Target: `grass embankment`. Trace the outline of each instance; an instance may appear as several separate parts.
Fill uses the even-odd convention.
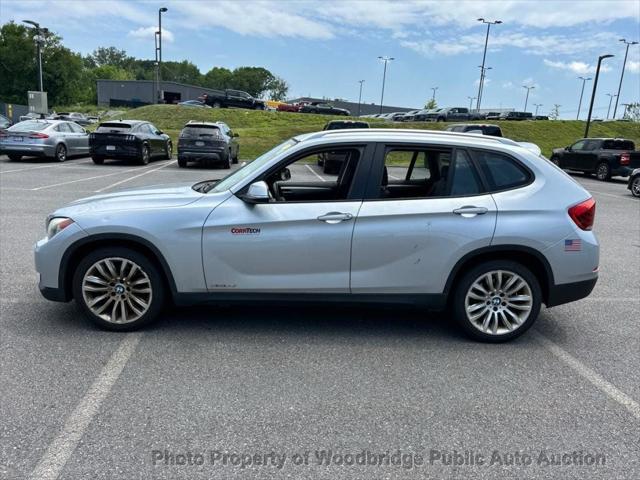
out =
[[[176,144],[179,132],[188,120],[211,121],[223,121],[239,134],[241,159],[252,159],[285,140],[296,135],[321,130],[327,121],[335,119],[345,119],[345,117],[281,112],[256,111],[240,109],[204,109],[171,105],[153,105],[130,110],[124,114],[122,118],[145,120],[151,122],[171,136]],[[490,122],[500,125],[506,137],[519,141],[527,141],[537,144],[546,156],[550,155],[553,148],[567,146],[584,135],[585,121],[557,121],[520,121]],[[625,122],[594,122],[590,130],[590,137],[619,137],[631,139],[638,145],[640,144],[640,127],[637,123]],[[392,128],[408,128],[440,130],[447,128],[448,123],[428,123],[418,122],[404,123],[378,122],[370,121],[371,127]]]

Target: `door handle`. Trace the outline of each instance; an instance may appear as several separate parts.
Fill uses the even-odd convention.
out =
[[[453,213],[469,218],[478,215],[486,214],[488,211],[488,209],[484,207],[468,206],[464,206],[453,210]]]
[[[317,217],[318,220],[323,221],[330,224],[335,224],[339,223],[343,221],[351,220],[353,217],[353,215],[349,213],[333,212],[328,213]]]

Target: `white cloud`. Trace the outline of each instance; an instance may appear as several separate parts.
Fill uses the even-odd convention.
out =
[[[579,75],[583,75],[595,73],[596,69],[596,65],[592,65],[581,61],[571,61],[567,62],[559,61],[552,61],[544,58],[543,63],[548,66],[555,69],[559,69],[569,71],[575,74]],[[606,64],[601,64],[601,72],[606,72],[611,71],[611,67]]]
[[[640,73],[640,61],[628,61],[625,69],[632,73]]]
[[[514,85],[512,81],[506,81],[502,83],[502,88],[507,89],[513,89],[514,87]]]
[[[128,36],[132,37],[146,40],[153,39],[155,34],[158,29],[157,26],[149,26],[147,27],[141,27],[137,29],[128,32]],[[162,40],[170,43],[174,41],[174,34],[169,30],[163,27],[162,32]]]

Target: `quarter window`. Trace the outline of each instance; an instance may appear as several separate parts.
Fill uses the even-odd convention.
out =
[[[508,156],[494,152],[482,151],[475,151],[474,155],[492,191],[502,190],[524,185],[528,183],[530,179],[530,173]]]

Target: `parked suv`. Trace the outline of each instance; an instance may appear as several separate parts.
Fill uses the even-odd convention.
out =
[[[198,98],[207,105],[216,108],[221,108],[234,107],[261,110],[265,110],[266,106],[264,101],[256,99],[246,92],[238,90],[227,89],[225,90],[212,90]]]
[[[323,167],[323,173],[336,173],[340,172],[346,157],[342,152],[325,152],[318,155],[317,165]],[[364,121],[340,120],[334,120],[329,122],[324,126],[323,130],[334,130],[351,129],[370,128],[369,123]]]
[[[226,169],[230,168],[230,163],[238,163],[239,145],[237,140],[238,134],[231,131],[228,125],[222,122],[207,122],[189,121],[181,131],[178,144],[178,166],[185,169],[189,162],[201,162],[208,166],[219,165]]]
[[[134,160],[143,165],[148,164],[151,159],[156,158],[170,159],[172,155],[172,143],[170,137],[152,124],[148,122],[136,120],[120,120],[118,121],[110,121],[101,123],[94,132],[89,135],[89,148],[92,159],[95,164],[102,165],[107,158],[127,160]]]
[[[473,120],[478,118],[478,116],[470,112],[468,108],[462,107],[455,107],[453,108],[440,108],[436,110],[428,112],[425,117],[425,121],[430,121],[447,122],[465,120]]]
[[[579,140],[573,144],[564,148],[554,149],[550,159],[561,168],[581,171],[588,174],[595,174],[598,179],[604,181],[610,180],[612,176],[619,176],[628,177],[634,168],[640,167],[640,152],[635,151],[635,144],[631,140],[616,138],[589,138]]]
[[[513,141],[495,137],[414,130],[362,129],[315,132],[289,139],[223,179],[118,191],[87,198],[57,210],[47,218],[47,235],[34,246],[40,291],[47,299],[64,302],[74,298],[89,319],[105,329],[131,331],[156,318],[168,300],[180,305],[195,303],[265,301],[349,302],[370,304],[407,303],[433,309],[449,307],[461,328],[475,339],[497,342],[517,337],[533,325],[543,303],[549,307],[581,299],[590,293],[598,278],[599,246],[593,231],[595,203],[587,191],[551,163]],[[325,151],[342,151],[348,158],[339,175],[329,178],[310,173],[309,159]]]
[[[455,124],[447,127],[446,131],[460,132],[463,133],[477,133],[485,135],[503,137],[501,129],[498,125],[486,124]]]

